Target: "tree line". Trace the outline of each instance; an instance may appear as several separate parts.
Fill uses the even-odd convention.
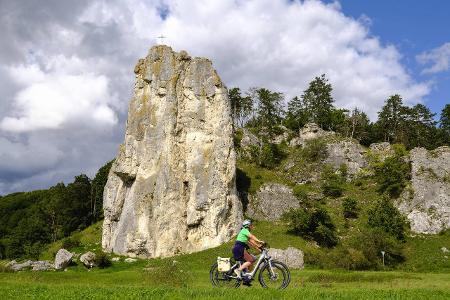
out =
[[[397,94],[391,96],[386,99],[384,105],[378,113],[378,119],[372,123],[362,108],[355,107],[351,110],[335,107],[332,95],[333,88],[324,74],[314,78],[300,96],[293,97],[285,107],[283,94],[271,91],[265,88],[252,88],[244,93],[238,88],[231,88],[228,93],[232,109],[232,117],[235,128],[249,127],[256,128],[264,140],[268,142],[276,135],[282,131],[282,126],[296,132],[307,123],[314,122],[325,130],[332,130],[346,137],[354,138],[366,146],[378,142],[401,143],[408,149],[416,147],[423,147],[430,149],[450,144],[450,104],[446,104],[440,115],[439,121],[435,120],[436,114],[432,113],[429,108],[422,104],[417,104],[411,107],[404,104],[401,96]]]
[[[0,198],[0,259],[32,258],[36,260],[46,244],[53,242],[68,236],[74,231],[83,229],[103,218],[103,191],[112,162],[111,161],[99,169],[92,181],[85,173],[75,177],[73,182],[68,184],[60,183],[45,190],[15,193]]]

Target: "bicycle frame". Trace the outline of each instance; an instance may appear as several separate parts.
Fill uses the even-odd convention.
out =
[[[268,250],[267,249],[263,249],[261,254],[252,272],[248,273],[244,273],[243,275],[248,277],[249,280],[253,279],[256,274],[256,273],[261,265],[264,261],[268,261],[270,268],[271,273],[273,273],[271,262],[271,258],[268,254]],[[239,267],[240,265],[239,263],[234,264],[232,268],[233,270],[235,266]],[[236,278],[238,278],[234,276],[232,276],[230,277]]]

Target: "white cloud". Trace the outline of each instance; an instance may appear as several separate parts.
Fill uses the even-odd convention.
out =
[[[431,66],[423,70],[422,73],[427,74],[432,74],[441,72],[449,70],[450,64],[449,66],[450,58],[450,43],[446,43],[441,46],[431,50],[422,53],[416,57],[418,62],[422,64],[431,64]]]
[[[385,45],[370,33],[370,21],[366,16],[356,20],[345,15],[339,3],[325,4],[318,1],[256,0],[201,0],[195,1],[173,0],[83,1],[70,1],[42,2],[24,5],[21,1],[5,2],[5,9],[0,11],[0,25],[2,32],[0,43],[0,87],[2,91],[0,101],[0,137],[12,142],[16,147],[0,147],[0,157],[5,157],[17,149],[30,165],[34,159],[42,163],[36,172],[20,172],[20,183],[8,189],[4,188],[14,166],[0,166],[0,193],[5,190],[35,188],[37,182],[43,187],[53,184],[59,178],[66,180],[88,169],[92,171],[111,158],[123,136],[127,106],[132,93],[134,76],[133,69],[137,59],[145,56],[149,47],[156,42],[156,37],[162,34],[167,37],[164,41],[176,50],[186,50],[193,56],[204,56],[211,59],[226,85],[246,88],[259,86],[285,93],[287,98],[301,94],[312,78],[326,72],[333,86],[336,105],[348,108],[358,106],[374,118],[388,96],[395,93],[403,95],[406,103],[413,104],[422,100],[429,92],[429,83],[415,82],[401,63],[401,54],[393,45]],[[47,152],[42,143],[50,144],[49,156],[65,155],[57,162],[28,154],[35,148]],[[20,136],[20,144],[14,139]]]
[[[116,115],[109,105],[115,98],[109,89],[107,77],[86,72],[82,62],[77,58],[66,59],[60,56],[49,59],[46,70],[42,70],[38,65],[19,66],[10,68],[10,75],[17,83],[23,85],[23,89],[19,90],[14,99],[13,111],[0,122],[0,129],[15,132],[21,132],[45,129],[58,129],[66,123],[71,122],[93,122],[92,126],[105,125],[114,125],[117,121]]]

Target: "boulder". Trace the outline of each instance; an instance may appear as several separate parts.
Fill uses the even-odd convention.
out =
[[[83,264],[86,267],[91,268],[96,266],[96,261],[95,263],[96,257],[95,253],[89,251],[80,256],[80,260]]]
[[[57,253],[55,257],[55,264],[54,262],[55,269],[60,270],[65,268],[71,263],[73,256],[74,255],[70,252],[64,249],[60,249]]]
[[[120,261],[120,257],[113,257],[111,260],[111,261],[116,262]]]
[[[43,271],[54,270],[55,268],[53,264],[48,261],[33,261],[31,265],[32,265],[32,270],[35,271]]]
[[[133,98],[130,102],[124,144],[120,146],[118,155],[112,165],[104,191],[104,216],[102,246],[105,251],[135,257],[161,257],[198,251],[221,245],[237,234],[242,218],[242,205],[237,196],[235,183],[236,167],[236,155],[233,144],[231,110],[227,91],[209,59],[201,58],[192,58],[184,52],[176,53],[169,46],[159,45],[151,48],[146,58],[139,60],[135,68],[136,80]]]
[[[299,200],[294,196],[291,188],[282,184],[274,183],[266,183],[260,187],[260,188],[255,195],[249,195],[249,201],[246,213],[248,217],[260,220],[265,220],[274,221],[280,219],[283,214],[291,209],[300,207]]]
[[[335,135],[336,134],[332,131],[326,131],[319,127],[317,124],[313,123],[307,123],[304,127],[299,130],[299,136],[292,139],[291,140],[289,144],[290,147],[300,146],[304,147],[308,141],[329,136]]]
[[[304,255],[302,251],[296,248],[292,247],[288,247],[286,250],[271,248],[269,250],[269,255],[275,260],[277,260],[287,265],[289,268],[294,269],[303,269],[304,267]]]
[[[368,164],[366,160],[364,155],[366,151],[360,144],[351,140],[343,141],[332,143],[327,144],[327,157],[324,162],[331,165],[336,169],[340,168],[341,165],[347,165],[348,176],[352,176],[357,174],[361,169],[367,167]]]
[[[32,268],[33,267],[32,263],[34,263],[30,260],[26,261],[22,263],[18,263],[14,260],[7,264],[7,265],[11,270],[15,271],[19,271],[28,270]]]
[[[128,263],[133,263],[137,261],[137,259],[131,258],[126,258],[124,261]]]
[[[421,148],[415,148],[410,151],[409,158],[411,165],[411,185],[406,188],[396,203],[399,210],[406,215],[410,223],[411,230],[417,233],[434,234],[446,229],[450,228],[450,147],[444,146],[431,151]]]

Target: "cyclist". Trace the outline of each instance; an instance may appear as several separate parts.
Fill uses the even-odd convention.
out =
[[[255,257],[249,253],[248,253],[247,249],[251,246],[261,252],[260,248],[264,242],[258,239],[255,235],[251,234],[251,231],[255,228],[250,220],[245,220],[242,225],[242,227],[237,237],[236,241],[232,250],[234,258],[238,261],[245,261],[239,268],[234,270],[234,271],[238,278],[242,278],[242,271],[247,268],[251,266],[255,260]],[[243,283],[247,285],[251,285],[248,281]]]

